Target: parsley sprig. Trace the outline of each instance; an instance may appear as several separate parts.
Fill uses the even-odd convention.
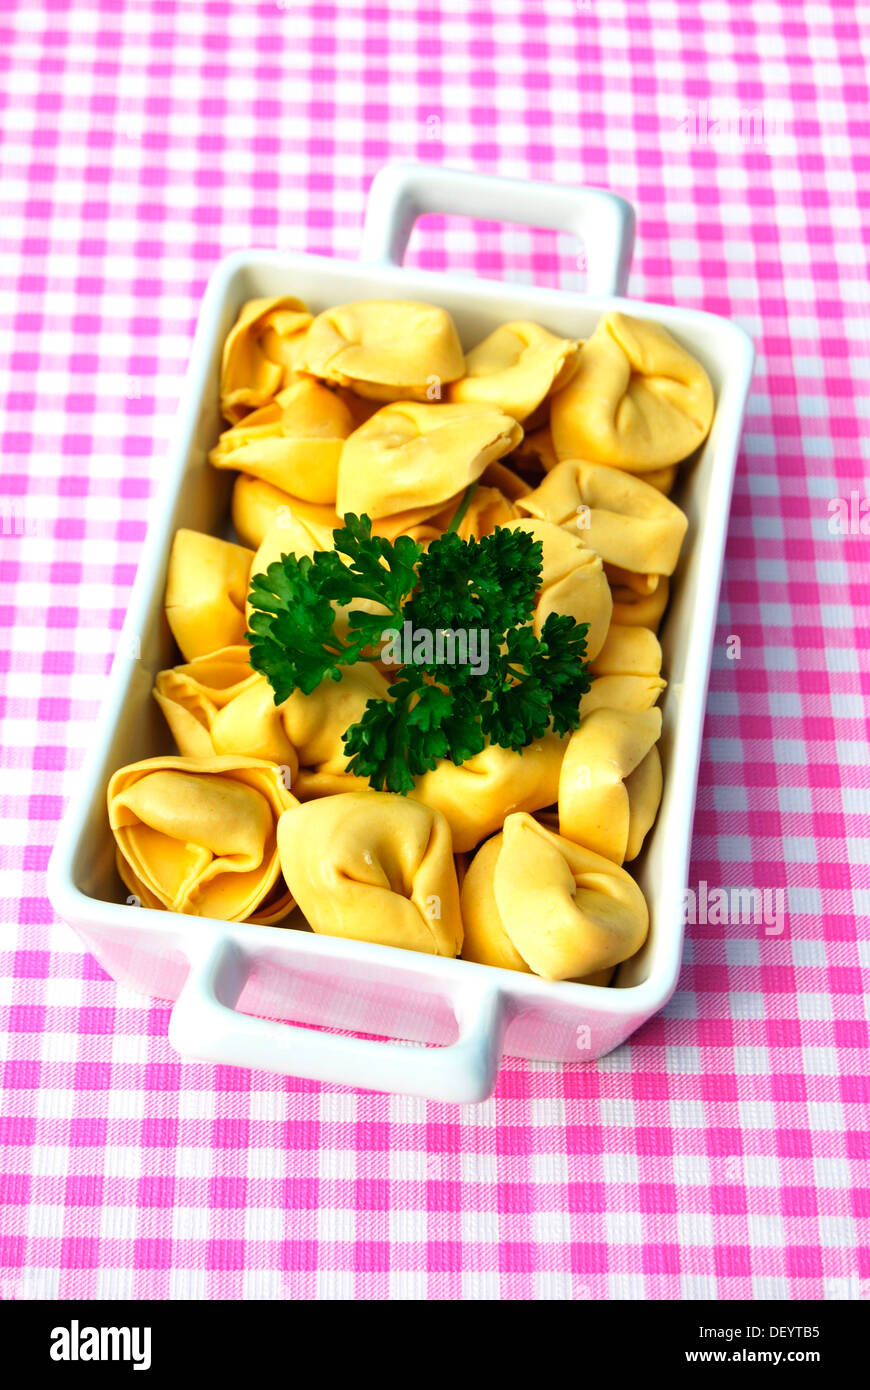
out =
[[[306,556],[285,555],[251,580],[250,664],[268,678],[278,705],[297,689],[309,694],[325,679],[340,680],[343,669],[360,661],[376,661],[384,631],[445,632],[474,632],[489,663],[445,663],[436,652],[415,647],[413,659],[400,667],[385,699],[369,699],[361,719],[344,733],[349,770],[378,788],[405,793],[414,787],[414,779],[447,757],[459,766],[491,743],[519,751],[551,728],[562,734],[577,726],[579,701],[590,685],[585,656],[588,624],[578,624],[569,616],[550,613],[537,637],[531,622],[541,575],[543,546],[524,530],[498,529],[482,539],[463,540],[451,529],[425,549],[406,535],[393,542],[372,535],[370,518],[348,514],[334,534],[335,549]],[[336,603],[347,610],[346,631],[336,632]],[[376,613],[349,606],[361,600],[377,605]]]

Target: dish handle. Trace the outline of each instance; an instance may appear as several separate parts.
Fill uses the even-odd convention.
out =
[[[455,1103],[483,1101],[493,1092],[500,1062],[505,1019],[500,992],[488,983],[467,986],[450,1001],[458,1024],[458,1039],[443,1048],[359,1039],[263,1019],[238,1012],[235,1007],[253,964],[234,941],[219,937],[192,955],[190,972],[172,1011],[168,1038],[178,1053],[204,1061],[247,1067],[361,1088],[422,1096],[428,1099]]]
[[[561,187],[551,184],[484,175],[423,163],[390,163],[377,172],[370,188],[362,239],[361,260],[400,266],[417,217],[429,213],[453,214],[504,221],[572,233],[583,243],[586,260],[586,292],[599,297],[625,294],[634,241],[635,217],[631,204],[618,195],[602,189],[582,187]]]

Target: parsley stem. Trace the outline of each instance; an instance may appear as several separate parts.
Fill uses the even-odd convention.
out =
[[[473,481],[466,489],[458,508],[446,529],[445,534],[456,531],[464,518],[473,499],[479,485],[479,481]]]

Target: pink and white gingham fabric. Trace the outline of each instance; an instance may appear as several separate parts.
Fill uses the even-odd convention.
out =
[[[870,1294],[867,977],[870,870],[867,716],[870,537],[860,530],[868,443],[868,32],[850,3],[668,0],[428,0],[186,4],[163,0],[0,0],[2,394],[0,998],[0,1295],[6,1298],[867,1298]],[[43,875],[59,818],[90,737],[136,566],[204,284],[220,255],[253,244],[355,256],[367,187],[379,165],[396,157],[616,190],[636,204],[640,226],[630,293],[731,315],[753,334],[760,353],[734,502],[695,829],[693,881],[786,889],[786,925],[778,937],[754,925],[691,926],[677,997],[623,1048],[599,1063],[566,1070],[508,1060],[490,1103],[461,1109],[182,1061],[166,1042],[168,1007],[116,987],[48,907]],[[428,264],[553,284],[579,284],[577,249],[556,235],[430,218],[415,233],[411,254]],[[831,501],[852,496],[856,525],[831,529]]]

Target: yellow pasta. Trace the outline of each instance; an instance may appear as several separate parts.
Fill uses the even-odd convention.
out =
[[[298,803],[285,784],[279,766],[251,758],[227,757],[199,759],[164,757],[148,759],[118,770],[110,781],[107,794],[110,824],[115,838],[117,867],[124,883],[144,906],[233,921],[249,920],[269,924],[282,920],[293,908],[293,899],[281,881],[277,842],[278,819]]]
[[[662,794],[661,760],[656,746],[661,730],[661,712],[655,707],[635,712],[600,707],[584,717],[569,741],[561,767],[558,802],[559,834],[620,864],[635,858],[654,821]]]
[[[531,968],[516,949],[500,917],[494,891],[494,868],[503,844],[503,834],[498,833],[481,845],[470,864],[465,864],[460,880],[460,901],[464,928],[463,959],[490,966],[531,974]],[[608,967],[580,978],[577,982],[602,987],[609,984],[614,974],[614,967]]]
[[[712,387],[704,368],[661,326],[620,313],[605,314],[580,351],[577,369],[569,384],[552,399],[551,428],[554,446],[559,458],[583,459],[616,466],[637,473],[656,471],[681,461],[699,447],[711,427],[714,403]]]
[[[540,587],[533,620],[534,631],[539,634],[550,612],[570,615],[576,622],[590,624],[586,642],[587,657],[591,659],[597,655],[605,639],[611,620],[613,606],[610,589],[599,556],[585,546],[581,538],[550,522],[533,520],[509,522],[510,529],[523,530],[542,543],[543,561]]]
[[[167,622],[182,653],[187,661],[242,641],[246,630],[245,607],[253,551],[196,531],[181,528],[175,535],[169,558],[164,603]]]
[[[608,564],[644,576],[673,574],[688,524],[685,514],[659,491],[640,478],[611,467],[566,459],[550,472],[535,491],[518,501],[520,511],[568,528]]]
[[[566,739],[550,732],[520,751],[490,745],[458,766],[446,759],[440,760],[435,767],[417,779],[415,789],[408,795],[443,813],[450,827],[456,852],[469,850],[501,826],[506,816],[517,810],[536,810],[557,800],[560,769]]]
[[[464,878],[461,907],[467,924],[464,957],[511,969],[526,970],[550,980],[580,980],[609,969],[633,955],[642,945],[648,930],[648,913],[643,894],[627,872],[609,860],[547,829],[525,812],[507,817],[503,832],[481,850]]]
[[[376,519],[412,508],[443,503],[481,476],[488,464],[510,452],[522,438],[522,428],[511,418],[493,406],[452,404],[432,405],[408,401],[385,406],[346,440],[339,465],[337,504],[338,513],[365,513]]]
[[[518,321],[501,325],[466,355],[465,366],[466,374],[450,386],[448,396],[454,402],[479,402],[497,406],[521,423],[527,420],[552,391],[557,391],[567,383],[576,368],[579,343],[575,340],[559,338],[534,322]]]
[[[294,778],[300,763],[310,769],[323,764],[340,771],[344,758],[343,733],[361,718],[368,700],[386,698],[389,684],[375,666],[360,663],[343,671],[340,681],[323,681],[309,695],[297,689],[282,704],[275,705],[272,689],[265,677],[250,669],[247,646],[237,646],[157,674],[153,694],[165,716],[182,755],[204,757],[229,754],[270,759],[285,768],[285,776]]]
[[[264,406],[293,379],[301,346],[313,317],[299,299],[286,297],[254,299],[245,304],[227,338],[223,349],[220,392],[222,414],[235,424],[249,412]]]
[[[302,378],[281,391],[275,399],[223,433],[217,445],[209,454],[210,461],[216,468],[242,471],[304,501],[319,504],[335,503],[339,463],[344,441],[353,430],[354,422],[349,410],[336,394],[313,380]]]
[[[657,634],[669,597],[669,581],[667,577],[660,577],[659,582],[651,592],[639,593],[631,587],[615,585],[612,590],[613,610],[612,622],[617,625],[646,627]]]
[[[410,301],[373,300],[332,308],[317,316],[306,335],[300,369],[322,379],[351,389],[357,396],[389,402],[407,399],[425,401],[440,400],[443,388],[464,373],[463,351],[450,315],[438,306]]]
[[[395,794],[371,791],[343,794],[305,802],[280,818],[278,840],[283,875],[308,923],[315,932],[396,946],[433,955],[456,956],[463,945],[458,886],[448,825],[436,810]]]

